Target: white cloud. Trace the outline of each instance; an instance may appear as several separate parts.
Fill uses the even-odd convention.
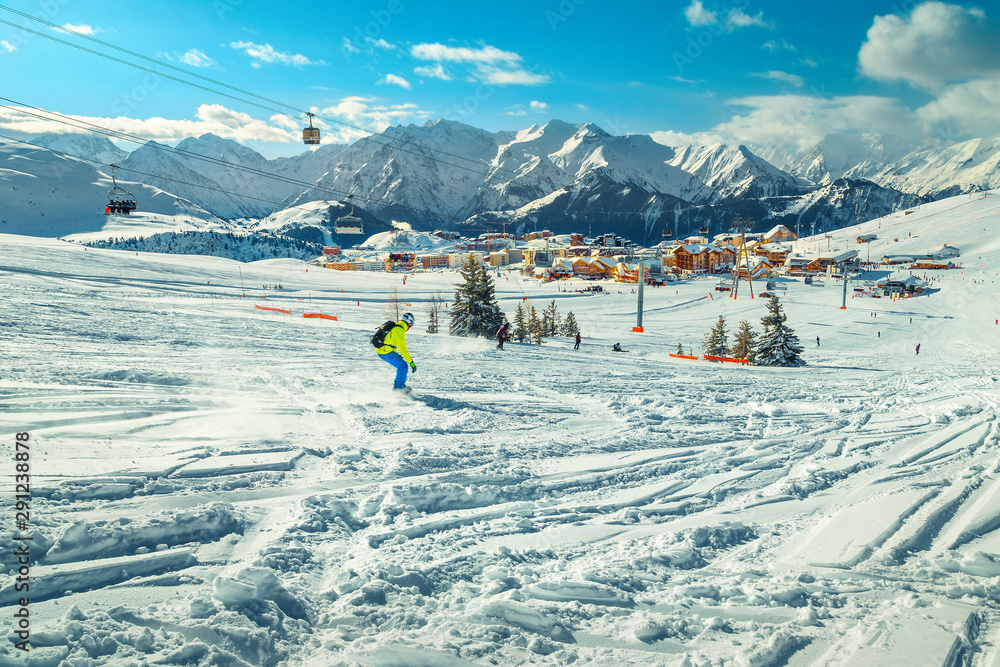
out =
[[[230,43],[231,48],[242,50],[245,54],[253,59],[252,67],[260,68],[262,63],[270,64],[275,63],[297,66],[318,65],[325,65],[322,60],[314,61],[303,55],[276,51],[270,44],[257,44],[250,42],[239,41]]]
[[[750,75],[752,76],[791,84],[797,87],[800,87],[804,85],[804,79],[800,76],[782,71],[771,70],[765,73],[754,73]]]
[[[788,43],[785,39],[779,40],[781,41],[770,40],[762,44],[762,48],[772,52],[782,50],[792,52],[797,51],[796,47]]]
[[[534,73],[517,66],[524,59],[519,54],[499,49],[489,45],[484,45],[478,48],[445,46],[439,43],[423,43],[411,47],[411,56],[423,60],[472,65],[474,78],[489,84],[500,85],[540,85],[551,81],[548,75]],[[421,74],[431,71],[421,67]]]
[[[514,116],[525,116],[529,113],[527,108],[522,105],[513,105],[508,107],[504,111],[505,115]]]
[[[149,118],[68,116],[87,123],[162,142],[169,142],[209,133],[239,141],[259,141],[285,143],[297,142],[301,139],[297,131],[288,131],[276,125],[218,105],[201,105],[196,112],[196,120],[181,119]],[[76,129],[66,124],[63,119],[53,120],[38,118],[16,109],[0,109],[0,128],[27,134],[64,134],[85,133],[83,129]]]
[[[980,10],[934,1],[918,5],[907,18],[894,15],[876,17],[858,54],[859,71],[868,77],[886,81],[901,80],[917,86],[932,89],[947,83],[1000,74],[1000,21],[988,17]]]
[[[714,24],[718,21],[718,16],[716,12],[705,9],[701,0],[692,0],[692,2],[684,11],[685,18],[691,26],[698,27]]]
[[[386,84],[399,86],[405,89],[411,89],[412,87],[410,83],[406,79],[394,74],[387,74],[382,80],[378,81],[378,85]]]
[[[493,46],[485,45],[477,49],[465,47],[451,47],[437,43],[425,43],[416,45],[411,48],[411,55],[419,59],[435,61],[494,64],[499,63],[516,63],[523,59],[519,54],[501,50]]]
[[[435,78],[447,81],[452,79],[451,75],[446,71],[440,63],[437,63],[433,66],[421,67],[417,67],[414,69],[414,73],[421,77],[430,78]]]
[[[1000,77],[990,79],[980,79],[950,86],[943,90],[937,98],[916,111],[918,118],[925,122],[933,135],[942,140],[958,140],[968,137],[995,137],[1000,123]]]
[[[0,46],[9,53],[13,53],[17,50],[15,46],[6,41],[0,41]]]
[[[342,42],[342,49],[347,52],[354,54],[361,53],[361,49],[355,46],[350,39],[345,37]]]
[[[541,85],[549,82],[550,76],[537,74],[521,69],[506,70],[494,67],[480,66],[477,71],[481,79],[487,83],[498,85]]]
[[[297,133],[303,126],[303,125],[287,114],[274,114],[269,119],[272,124],[289,130]]]
[[[690,145],[703,146],[710,146],[727,141],[727,137],[716,133],[709,132],[705,132],[690,134],[671,131],[657,131],[650,133],[651,138],[658,143],[668,146],[677,147]]]
[[[548,110],[548,104],[543,102],[532,100],[529,105],[532,111],[541,113]]]
[[[729,13],[726,23],[728,28],[732,29],[746,27],[771,27],[771,25],[763,19],[763,13],[759,12],[754,16],[750,16],[737,8]]]
[[[183,54],[175,52],[172,54],[160,52],[157,56],[169,61],[177,60],[181,63],[190,66],[198,68],[210,68],[221,69],[214,60],[199,50],[193,48]]]
[[[388,42],[384,39],[376,39],[366,36],[365,41],[373,47],[382,49],[387,50],[395,50],[397,46]]]
[[[336,105],[321,109],[320,115],[330,118],[336,118],[355,127],[333,126],[333,130],[339,133],[334,140],[347,141],[374,133],[383,131],[391,125],[430,119],[431,113],[420,109],[413,103],[387,106],[377,103],[377,99],[358,96],[342,98]],[[313,124],[325,128],[331,128],[331,125],[316,119]]]
[[[54,28],[52,29],[58,32],[74,33],[91,36],[99,31],[87,24],[73,25],[75,24],[66,23],[60,28]]]
[[[582,111],[586,111],[588,112],[590,111],[590,107],[586,106],[588,105],[578,103],[575,106]]]
[[[692,0],[690,5],[685,8],[684,15],[688,23],[693,27],[719,26],[719,30],[723,31],[732,32],[739,28],[750,27],[773,27],[763,19],[763,13],[759,12],[753,16],[746,14],[743,10],[738,8],[730,9],[725,15],[725,20],[720,19],[720,12],[706,8],[701,0]]]
[[[803,148],[816,144],[825,136],[833,132],[876,132],[917,138],[926,135],[926,125],[896,99],[876,96],[841,96],[828,98],[805,95],[780,95],[776,96],[757,96],[731,100],[727,104],[750,109],[746,114],[733,116],[730,120],[717,125],[712,131],[742,142]]]

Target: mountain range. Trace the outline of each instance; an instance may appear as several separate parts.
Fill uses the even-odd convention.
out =
[[[102,209],[111,161],[120,166],[119,176],[140,200],[140,211],[165,216],[163,231],[177,231],[179,218],[194,228],[265,230],[315,242],[357,242],[357,236],[338,240],[332,222],[346,210],[342,203],[349,193],[372,233],[391,228],[392,222],[405,222],[415,230],[451,229],[477,234],[487,230],[616,233],[644,244],[659,242],[666,231],[681,237],[706,224],[713,234],[728,230],[734,218],[752,218],[760,231],[780,223],[804,233],[827,231],[877,217],[941,197],[1000,186],[1000,139],[978,139],[931,148],[886,135],[832,133],[812,148],[792,153],[773,147],[729,144],[666,146],[643,134],[612,135],[593,124],[570,124],[557,120],[518,131],[491,132],[454,121],[441,120],[419,125],[394,126],[350,144],[328,144],[294,157],[269,159],[234,141],[210,135],[186,139],[175,147],[149,142],[129,154],[101,136],[48,135],[34,139],[32,147],[10,143],[0,145],[0,192],[11,189],[0,201],[0,231],[42,235],[107,231]]]

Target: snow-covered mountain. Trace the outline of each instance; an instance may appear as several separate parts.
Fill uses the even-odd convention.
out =
[[[778,223],[814,225],[828,231],[950,194],[1000,185],[1000,140],[979,139],[936,149],[919,148],[895,136],[833,133],[811,148],[793,154],[775,147],[718,144],[711,146],[664,146],[647,135],[614,136],[592,124],[570,124],[557,120],[518,131],[491,132],[455,121],[439,120],[420,125],[394,126],[349,145],[330,144],[294,157],[271,160],[236,142],[209,134],[182,141],[175,149],[150,142],[126,156],[103,137],[41,137],[36,142],[86,158],[121,164],[127,177],[201,206],[209,214],[242,227],[275,226],[262,220],[295,206],[286,218],[301,215],[301,206],[317,202],[318,219],[275,231],[313,242],[329,242],[330,208],[350,195],[375,232],[389,230],[393,221],[407,222],[417,230],[448,228],[483,229],[484,223],[505,220],[517,231],[546,228],[555,232],[618,233],[642,243],[658,240],[664,227],[683,235],[706,223],[715,231],[728,230],[734,217],[751,217],[763,228]],[[27,215],[69,217],[42,197]],[[14,169],[38,177],[37,192],[61,189],[44,174]],[[90,178],[83,170],[72,178]]]
[[[122,160],[128,155],[128,151],[121,149],[105,137],[94,135],[66,134],[47,134],[37,137],[28,143],[59,152],[109,165]]]
[[[106,216],[104,211],[112,185],[109,171],[100,170],[92,164],[45,148],[0,142],[0,232],[45,237],[73,236],[84,238],[144,234],[191,229],[225,229],[227,224],[195,203],[150,185],[122,179],[122,172],[118,173],[118,184],[132,193],[141,204],[141,209],[131,216]]]
[[[236,142],[207,133],[201,137],[185,139],[174,148],[151,142],[132,152],[122,163],[122,167],[143,173],[146,182],[202,204],[221,218],[259,218],[294,204],[299,195],[307,192],[327,168],[330,160],[343,149],[343,145],[328,145],[293,159],[268,160],[255,151]],[[330,199],[332,193],[318,193],[311,199]]]

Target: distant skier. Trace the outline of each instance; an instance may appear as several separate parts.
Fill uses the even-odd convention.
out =
[[[916,355],[919,355],[920,349],[920,344],[917,344],[915,349],[916,353]]]
[[[417,368],[408,351],[406,341],[406,332],[414,325],[414,316],[408,312],[403,315],[400,321],[395,324],[386,332],[381,346],[376,347],[376,351],[381,359],[396,368],[396,373],[393,390],[409,393],[409,389],[406,384],[408,366],[414,374]]]
[[[816,342],[817,346],[820,346],[820,338],[818,335],[816,338]]]
[[[620,344],[616,342],[612,347],[612,351],[621,352],[623,351]]]
[[[509,322],[504,322],[504,324],[497,330],[496,334],[496,338],[498,342],[497,349],[503,350],[504,341],[508,339],[509,326]]]
[[[574,350],[578,350],[580,346],[581,340],[581,335],[578,331],[575,336],[575,339]]]

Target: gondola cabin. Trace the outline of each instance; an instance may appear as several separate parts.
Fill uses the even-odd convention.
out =
[[[308,112],[306,114],[309,118],[309,127],[303,129],[303,143],[307,145],[316,145],[320,144],[320,129],[313,126],[312,122],[312,118],[315,114]]]

